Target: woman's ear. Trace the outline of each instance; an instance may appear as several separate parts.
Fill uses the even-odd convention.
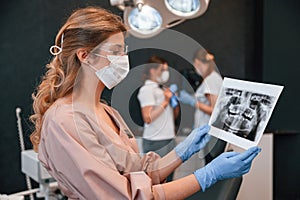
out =
[[[88,55],[87,51],[84,49],[81,48],[77,50],[76,54],[78,58],[80,61],[81,62],[85,61]]]

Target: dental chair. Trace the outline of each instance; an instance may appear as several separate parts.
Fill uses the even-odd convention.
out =
[[[19,192],[14,194],[6,195],[0,195],[0,200],[23,200],[29,198],[30,200],[34,200],[36,196],[36,198],[44,198],[45,200],[56,199],[64,199],[64,196],[58,192],[58,184],[50,175],[43,166],[39,162],[37,153],[32,149],[26,150],[25,148],[21,118],[21,108],[16,108],[17,125],[20,143],[21,151],[21,170],[25,175],[27,187],[28,190]],[[32,189],[31,180],[33,180],[39,184],[39,188]]]

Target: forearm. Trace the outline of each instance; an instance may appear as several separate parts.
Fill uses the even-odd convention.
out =
[[[179,200],[184,199],[201,190],[201,188],[196,178],[192,173],[191,175],[184,177],[180,179],[176,180],[163,184],[162,185],[164,189],[166,199],[169,200]]]
[[[207,105],[198,101],[197,101],[195,105],[196,108],[199,109],[205,113],[209,115],[211,115],[213,110],[213,106],[209,105]]]
[[[145,123],[149,124],[159,117],[164,111],[167,106],[168,106],[169,102],[167,101],[163,101],[160,105],[156,106],[151,106],[151,108],[148,108],[142,111],[143,115],[143,119]]]
[[[180,166],[182,163],[182,161],[178,156],[174,150],[173,150],[159,160],[158,167],[158,169],[160,180],[161,181],[165,180],[167,176],[174,172],[176,168]]]

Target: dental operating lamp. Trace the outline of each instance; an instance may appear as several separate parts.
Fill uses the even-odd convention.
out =
[[[123,17],[125,25],[129,28],[129,33],[134,36],[140,38],[149,38],[154,36],[158,34],[166,28],[170,28],[179,24],[186,20],[198,17],[204,14],[208,8],[209,2],[211,0],[110,0],[111,6],[116,6],[120,9],[124,11]]]

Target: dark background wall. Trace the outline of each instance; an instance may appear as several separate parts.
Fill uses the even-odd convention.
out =
[[[261,81],[284,85],[285,87],[267,130],[279,132],[289,132],[298,133],[300,129],[297,125],[298,113],[300,112],[298,103],[300,99],[299,90],[297,79],[300,67],[297,57],[300,43],[299,4],[299,0],[288,0],[284,1],[276,0],[212,0],[208,10],[202,17],[186,21],[173,29],[189,36],[197,41],[208,50],[214,53],[216,62],[222,75],[249,80]],[[23,127],[25,136],[26,148],[32,148],[28,138],[31,132],[32,125],[28,122],[28,118],[32,112],[31,105],[31,94],[38,83],[47,63],[51,58],[48,48],[53,45],[55,36],[58,30],[73,9],[89,5],[98,5],[108,9],[117,14],[122,15],[122,11],[110,6],[108,0],[63,0],[42,1],[8,0],[2,2],[0,9],[1,30],[0,35],[0,86],[2,93],[0,98],[1,102],[0,127],[1,136],[0,145],[0,193],[7,194],[25,190],[25,179],[20,169],[20,150],[17,131],[15,112],[17,106],[22,107]],[[294,139],[284,134],[285,140],[275,138],[276,165],[275,170],[275,188],[279,190],[278,182],[281,190],[274,193],[281,199],[292,194],[299,199],[299,193],[295,193],[295,178],[290,182],[283,177],[282,164],[285,160],[292,166],[290,171],[297,175],[299,164],[296,158],[299,158],[299,154],[294,157],[287,156],[290,149],[282,149],[281,146],[289,146],[296,147],[299,143],[299,134],[294,134]],[[147,55],[141,56],[129,55],[133,65],[145,62]],[[176,67],[176,61],[172,60],[174,66]]]
[[[264,15],[263,54],[263,81],[280,84],[285,86],[281,97],[278,104],[278,111],[273,115],[271,123],[271,128],[275,130],[287,132],[299,131],[299,127],[297,124],[297,117],[300,112],[300,107],[298,103],[300,100],[299,90],[300,88],[297,80],[300,73],[300,64],[299,60],[300,44],[300,2],[296,0],[289,0],[283,2],[279,0],[264,0]]]
[[[282,1],[278,0],[264,0],[264,18],[263,22],[264,27],[263,36],[263,81],[267,82],[280,84],[285,86],[275,111],[272,117],[269,128],[274,134],[274,183],[273,187],[274,193],[274,199],[278,200],[285,199],[289,199],[293,200],[300,199],[299,183],[300,173],[300,153],[299,149],[300,141],[299,127],[298,124],[300,108],[299,104],[300,100],[299,92],[300,88],[298,83],[300,71],[299,55],[300,49],[300,2],[297,0]]]

